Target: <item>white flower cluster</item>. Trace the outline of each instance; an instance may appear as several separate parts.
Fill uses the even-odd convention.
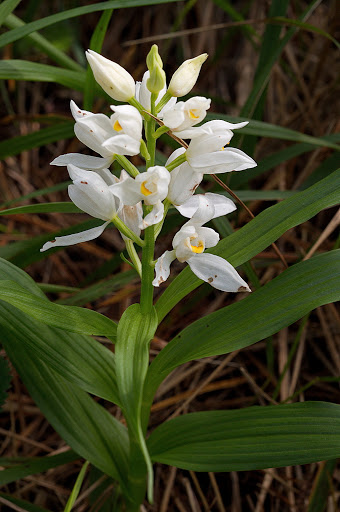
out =
[[[66,246],[93,239],[99,236],[110,222],[118,226],[125,240],[130,239],[142,245],[141,231],[153,225],[161,226],[168,206],[172,204],[185,217],[190,218],[177,233],[172,242],[173,250],[165,252],[157,261],[155,267],[156,275],[152,285],[158,286],[169,277],[171,261],[177,258],[181,262],[187,262],[196,275],[219,290],[228,291],[249,290],[247,285],[230,264],[220,257],[204,252],[205,248],[213,247],[218,243],[219,235],[213,229],[202,226],[214,218],[232,212],[236,207],[230,199],[218,194],[193,194],[206,174],[240,171],[256,166],[255,161],[237,148],[227,147],[233,135],[233,130],[244,127],[248,122],[233,124],[218,119],[196,126],[203,121],[210,106],[210,99],[197,96],[184,101],[177,101],[178,97],[186,95],[195,84],[206,54],[186,61],[175,72],[167,89],[161,60],[154,44],[147,61],[149,70],[145,72],[142,81],[136,83],[130,74],[119,65],[90,50],[85,53],[96,80],[106,93],[115,100],[129,103],[125,105],[112,105],[113,114],[109,117],[101,113],[96,114],[81,109],[71,100],[71,111],[75,121],[75,133],[78,139],[100,156],[91,156],[73,153],[62,155],[53,160],[52,165],[66,166],[73,184],[68,189],[71,200],[82,210],[92,216],[105,221],[101,226],[80,233],[59,237],[43,246],[42,251],[57,246]],[[155,165],[140,173],[126,157],[140,154],[148,159],[146,147],[142,138],[143,118],[147,123],[151,120],[147,112],[157,113],[157,117],[164,123],[163,131],[169,130],[179,138],[189,140],[187,150],[183,147],[174,151],[164,166]],[[109,167],[115,159],[124,167],[119,179],[112,174]]]

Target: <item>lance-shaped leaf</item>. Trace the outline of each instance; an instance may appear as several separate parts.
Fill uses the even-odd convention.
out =
[[[70,385],[66,380],[49,368],[31,351],[14,338],[9,343],[5,336],[3,344],[8,355],[18,372],[33,399],[54,428],[74,451],[97,467],[106,474],[119,481],[125,490],[128,467],[127,461],[129,446],[126,428],[106,410],[92,399],[88,394],[74,385]]]
[[[116,337],[117,325],[108,318],[92,310],[87,309],[74,306],[66,306],[55,304],[45,299],[39,297],[29,292],[16,282],[8,280],[2,280],[0,283],[0,299],[11,304],[25,313],[45,324],[68,331],[83,334],[98,335],[112,337]]]
[[[295,265],[291,267],[263,287],[250,294],[243,300],[221,309],[196,321],[179,333],[159,354],[154,360],[149,369],[146,384],[146,395],[150,401],[154,392],[165,377],[175,368],[179,365],[194,359],[223,354],[249,346],[275,333],[296,321],[316,307],[338,300],[340,296],[340,250],[334,250]]]
[[[0,215],[9,215],[25,213],[53,213],[57,212],[68,213],[83,213],[74,203],[70,202],[56,202],[54,203],[42,203],[30,205],[21,206],[0,211]]]
[[[121,318],[118,326],[116,348],[115,347],[117,379],[122,407],[129,428],[130,436],[134,441],[136,454],[136,459],[131,461],[130,476],[130,488],[131,496],[135,498],[137,503],[139,497],[143,498],[144,490],[145,471],[144,460],[148,470],[148,498],[152,500],[152,487],[153,483],[152,466],[146,446],[141,424],[141,416],[143,389],[149,362],[149,345],[157,327],[157,315],[153,308],[149,314],[142,314],[140,304],[134,304],[126,310]],[[142,453],[144,461],[139,459]]]
[[[27,476],[36,474],[71,462],[80,458],[73,450],[68,450],[66,452],[51,456],[39,457],[30,457],[10,458],[0,457],[0,465],[6,469],[0,470],[0,486],[10,483],[23,478]]]
[[[295,195],[265,210],[246,225],[233,234],[223,240],[213,249],[207,251],[222,257],[228,261],[235,267],[239,266],[266,248],[289,229],[309,219],[325,208],[336,205],[340,199],[340,169],[306,190]],[[165,291],[155,305],[159,321],[184,297],[202,283],[187,267],[179,274]]]
[[[262,407],[252,407],[238,410],[198,412],[184,415],[164,423],[155,429],[148,440],[148,446],[153,461],[172,465],[184,469],[196,471],[239,471],[260,469],[310,463],[334,457],[340,457],[340,405],[321,402],[306,402],[293,404]]]
[[[39,323],[9,304],[0,301],[0,342],[17,343],[26,348],[59,374],[69,381],[77,385],[86,391],[115,403],[119,405],[118,389],[117,389],[114,354],[91,337],[67,332]],[[35,283],[25,272],[4,260],[0,259],[0,279],[8,278],[17,282],[28,291],[47,300]]]

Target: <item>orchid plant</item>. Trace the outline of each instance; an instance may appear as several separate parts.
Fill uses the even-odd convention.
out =
[[[210,105],[210,99],[198,96],[181,102],[176,100],[191,91],[196,82],[202,65],[207,58],[207,54],[185,61],[174,74],[168,87],[157,45],[153,45],[147,57],[147,69],[141,83],[135,83],[131,75],[121,66],[90,50],[85,53],[97,82],[113,100],[129,103],[110,106],[114,113],[109,117],[101,113],[97,114],[82,110],[71,100],[71,111],[75,121],[75,133],[77,138],[101,157],[72,154],[60,155],[52,161],[52,165],[66,166],[72,182],[68,189],[69,197],[78,208],[94,217],[106,221],[102,225],[79,233],[58,237],[44,244],[41,252],[57,246],[67,246],[97,238],[112,221],[124,239],[131,265],[141,277],[141,290],[140,305],[135,304],[126,310],[119,324],[116,344],[117,382],[127,423],[130,444],[137,460],[141,459],[141,467],[132,478],[133,486],[125,498],[132,497],[131,510],[139,508],[135,496],[143,497],[145,481],[145,467],[148,472],[148,496],[152,501],[152,470],[142,427],[141,393],[148,366],[147,350],[158,323],[153,304],[153,291],[167,280],[170,274],[170,266],[174,259],[187,263],[197,277],[224,292],[250,292],[250,288],[231,264],[223,258],[204,251],[217,245],[220,234],[205,225],[214,218],[230,213],[237,208],[232,200],[222,195],[212,193],[194,194],[206,174],[239,171],[255,167],[257,162],[240,150],[227,146],[233,135],[233,130],[244,127],[248,122],[233,124],[219,119],[196,126],[204,120]],[[188,219],[175,235],[172,242],[172,250],[167,250],[155,260],[155,244],[170,207],[175,207],[184,218]],[[156,140],[164,133],[174,135],[186,146],[173,151],[164,166],[155,165]],[[127,365],[134,374],[136,364],[140,379],[138,391],[134,382],[126,389]],[[126,157],[140,154],[145,160],[145,171],[140,172]],[[115,160],[122,168],[119,179],[108,168]],[[127,350],[139,355],[132,363],[126,360]],[[143,125],[146,141],[142,139]],[[138,250],[143,253],[140,260]]]
[[[173,75],[168,86],[157,46],[153,45],[147,57],[147,69],[141,82],[136,82],[124,68],[90,49],[86,55],[96,81],[114,101],[124,103],[111,105],[112,115],[82,110],[71,100],[71,111],[75,121],[74,130],[78,139],[99,156],[74,153],[60,155],[51,162],[54,166],[66,166],[71,180],[67,193],[75,206],[103,223],[96,227],[50,240],[41,247],[42,252],[96,239],[112,223],[122,236],[131,265],[141,279],[140,302],[127,307],[118,324],[93,310],[50,303],[26,275],[20,277],[17,269],[0,261],[1,299],[9,303],[0,318],[6,333],[5,348],[37,402],[44,402],[44,411],[53,426],[74,450],[116,481],[116,511],[137,512],[147,492],[148,501],[153,501],[153,461],[201,471],[228,471],[298,464],[333,457],[340,449],[338,436],[336,451],[328,441],[333,432],[329,416],[339,423],[339,412],[332,404],[311,407],[306,403],[245,409],[243,414],[233,411],[188,414],[163,423],[148,437],[148,419],[154,395],[160,383],[178,365],[201,357],[217,355],[246,346],[273,333],[309,312],[312,307],[332,300],[333,295],[322,279],[322,270],[333,263],[332,256],[321,256],[327,263],[313,273],[314,263],[302,263],[301,271],[290,270],[277,278],[278,284],[252,294],[224,310],[197,321],[176,336],[149,366],[149,348],[159,323],[178,301],[204,282],[223,292],[251,292],[249,286],[225,258],[223,240],[219,245],[219,234],[206,224],[235,210],[235,203],[223,194],[195,192],[205,175],[244,171],[258,164],[242,151],[229,145],[234,131],[246,126],[248,122],[230,123],[220,119],[204,122],[211,100],[200,96],[178,101],[192,91],[207,56],[203,54],[184,62]],[[184,218],[171,243],[162,254],[158,242],[166,216],[173,207]],[[156,141],[165,133],[180,144],[163,165],[156,165]],[[40,331],[25,324],[18,340],[12,331],[11,320],[15,307],[39,321]],[[172,262],[176,260],[189,266],[154,303],[154,291],[165,289]],[[125,426],[89,397],[89,393],[117,404],[124,414]],[[238,314],[244,320],[241,328],[225,334],[228,319]],[[115,354],[91,338],[86,335],[102,335],[115,343]],[[334,199],[331,180],[318,194],[331,205]],[[317,278],[318,296],[311,302],[308,285]],[[138,155],[145,161],[145,168],[137,168],[129,158]],[[323,433],[314,449],[313,435],[317,435],[321,423]],[[308,190],[301,200],[301,208],[308,208]],[[121,169],[118,177],[109,168],[113,164]],[[273,435],[270,448],[265,448],[268,437]],[[281,215],[285,228],[287,214],[285,210]],[[17,358],[16,347],[26,357]],[[273,242],[279,235],[276,231],[270,235]],[[253,236],[256,243],[258,221]]]

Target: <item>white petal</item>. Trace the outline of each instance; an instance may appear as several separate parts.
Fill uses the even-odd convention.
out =
[[[214,206],[215,212],[213,218],[225,215],[235,210],[236,206],[232,200],[220,194],[207,193],[203,196]],[[194,195],[182,205],[176,207],[181,214],[186,217],[191,218],[196,211],[199,205],[199,195]],[[173,170],[171,174],[174,172]]]
[[[113,157],[105,158],[97,157],[75,153],[68,153],[70,154],[61,155],[54,159],[50,165],[63,166],[70,164],[74,165],[82,169],[89,169],[93,170],[98,169],[109,167],[113,160]]]
[[[141,229],[145,229],[150,226],[156,224],[162,220],[163,219],[164,211],[164,204],[160,201],[158,201],[153,207],[152,211],[148,214],[140,224],[139,226]]]
[[[256,162],[250,157],[243,152],[234,148],[227,148],[223,151],[218,151],[205,154],[201,154],[189,159],[188,160],[189,165],[197,172],[210,174],[244,170],[249,168],[256,167]]]
[[[188,264],[197,277],[207,282],[216,289],[227,292],[251,291],[247,284],[239,275],[232,265],[222,258],[212,254],[206,253],[195,255],[188,260]]]
[[[214,217],[215,211],[214,205],[203,194],[199,194],[196,196],[198,199],[198,206],[194,214],[188,222],[190,224],[197,226],[201,226],[210,221]]]
[[[175,129],[181,125],[185,120],[185,114],[182,108],[181,108],[184,103],[185,102],[178,102],[173,109],[170,109],[165,112],[163,116],[163,121],[165,125],[171,129]]]
[[[136,204],[141,201],[144,197],[140,190],[140,185],[132,178],[129,176],[123,181],[121,181],[115,184],[110,186],[110,189],[113,195],[117,197],[121,200],[124,205],[129,205],[131,206]]]
[[[216,246],[220,238],[219,234],[214,230],[210,228],[204,227],[198,227],[197,229],[197,233],[198,237],[200,240],[204,240],[204,244],[205,248],[210,248]]]
[[[130,206],[124,205],[122,209],[120,210],[118,214],[122,221],[139,237],[141,230],[139,226],[143,219],[143,212],[142,203],[140,202],[135,205]],[[122,233],[123,238],[127,238],[123,235]]]
[[[192,197],[196,189],[203,179],[203,174],[196,172],[186,163],[186,162],[171,171],[171,178],[167,197],[176,207],[185,203]],[[187,215],[178,208],[181,214],[190,218],[193,215]],[[197,204],[195,210],[196,210],[198,206]]]
[[[111,123],[114,128],[115,121],[118,121],[124,133],[139,141],[142,136],[142,132],[143,122],[142,117],[138,110],[134,107],[130,105],[118,105],[120,106],[111,105],[110,108],[116,113],[111,116]]]
[[[115,135],[103,142],[102,147],[106,151],[107,151],[111,154],[125,155],[132,156],[139,154],[140,150],[140,140],[137,140],[130,136],[126,134],[122,134],[120,135]]]
[[[210,156],[211,153],[215,152],[219,152],[231,139],[233,135],[233,132],[229,130],[226,130],[222,133],[209,133],[193,138],[192,139],[187,150],[187,159],[191,166],[191,159],[194,158],[198,158],[198,159],[202,156]]]
[[[55,240],[45,243],[39,252],[42,252],[51,248],[59,246],[68,246],[83,242],[92,240],[100,236],[104,230],[110,222],[109,220],[102,225],[85,231],[73,234],[60,237],[56,237]]]
[[[161,257],[157,261],[155,267],[156,276],[152,283],[154,287],[158,287],[162,283],[166,281],[170,274],[170,266],[172,262],[176,257],[175,255],[175,251],[165,251]]]

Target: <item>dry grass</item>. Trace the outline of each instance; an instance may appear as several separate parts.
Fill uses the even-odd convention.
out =
[[[270,345],[265,341],[226,356],[195,361],[179,367],[167,378],[158,391],[151,418],[151,428],[170,417],[194,411],[264,405],[287,400],[294,394],[297,401],[320,400],[340,402],[339,384],[319,380],[325,376],[339,377],[340,368],[339,345],[339,316],[334,306],[330,305],[318,309],[310,315],[300,335],[296,353],[280,385],[276,401],[272,396],[299,328],[299,323],[283,330],[273,337]],[[205,51],[216,56],[205,67],[199,82],[199,91],[215,98],[212,110],[237,115],[251,90],[257,52],[239,29],[210,28],[231,21],[211,0],[198,0],[180,24],[183,4],[115,12],[102,50],[105,55],[126,67],[137,79],[141,78],[150,43],[142,41],[151,36],[166,57],[165,67],[170,75],[182,60]],[[295,467],[223,474],[197,474],[160,465],[155,466],[155,506],[145,505],[143,511],[300,512],[305,510],[321,463]],[[273,69],[265,107],[265,121],[317,136],[336,132],[339,128],[334,118],[336,95],[336,55],[331,42],[314,33],[299,32],[286,47],[280,61]],[[1,456],[41,456],[58,453],[67,448],[36,407],[13,368],[12,386],[0,420]],[[66,169],[49,167],[49,162],[59,154],[83,149],[75,139],[10,157],[0,165],[0,199],[10,200],[68,179]],[[59,252],[25,269],[39,282],[77,286],[94,270],[110,260],[112,255],[123,248],[120,237],[110,229],[98,240]],[[6,138],[37,130],[43,125],[37,116],[49,114],[68,115],[69,92],[53,84],[8,82],[7,86],[10,103],[0,122]],[[80,462],[48,471],[4,487],[2,491],[53,511],[62,510],[81,466]],[[286,233],[277,244],[289,265],[311,255],[310,246],[317,244],[316,251],[333,249],[335,228],[340,224],[337,211],[324,211],[310,221]],[[152,345],[152,358],[181,329],[195,319],[239,299],[202,287],[177,306],[159,329]],[[266,190],[295,190],[330,154],[330,150],[321,148],[290,160],[253,181],[252,188]],[[75,222],[70,214],[17,215],[1,219],[7,230],[0,233],[0,246],[64,228]],[[115,319],[139,297],[138,285],[129,284],[120,291],[87,305]],[[274,278],[284,268],[274,251],[270,248],[252,261],[262,285]],[[87,478],[74,510],[78,512],[103,510],[100,500],[109,494],[108,481],[104,476],[97,482],[102,496],[92,507],[88,501],[88,490],[94,483],[93,478]],[[319,4],[308,22],[335,34],[335,0]],[[75,22],[80,47],[86,48],[99,15],[92,15]],[[259,160],[273,151],[288,146],[287,142],[263,138],[256,145],[255,159]],[[334,474],[331,495],[326,505],[327,512],[338,510],[340,473],[338,469]],[[262,0],[251,4],[246,17],[259,20],[267,17],[267,4]],[[169,33],[176,22],[185,35],[158,40],[157,35]],[[68,200],[65,192],[57,192],[37,201]],[[268,206],[264,201],[247,203],[255,215]],[[274,358],[273,374],[268,371],[266,353],[272,347]],[[235,228],[249,221],[248,213],[240,211]],[[21,510],[5,502],[0,498],[0,511]],[[52,6],[41,6],[40,17],[51,14]],[[260,35],[265,24],[254,22],[253,26]],[[40,62],[40,54],[32,53],[24,56]],[[245,9],[246,1],[233,3],[236,9]],[[288,15],[296,16],[293,1]],[[120,415],[115,407],[109,407],[113,414]],[[95,107],[99,110],[104,106],[99,100]],[[168,245],[170,236],[164,238],[164,247]],[[81,97],[75,93],[74,100],[81,102]],[[6,48],[8,57],[14,49]]]

